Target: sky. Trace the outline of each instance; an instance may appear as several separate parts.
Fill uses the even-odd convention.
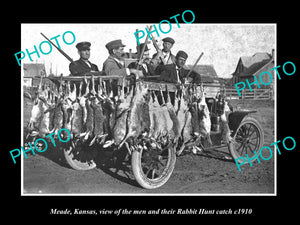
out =
[[[121,39],[126,46],[124,50],[127,52],[132,48],[132,52],[136,52],[136,39],[134,35],[136,29],[145,31],[146,26],[155,24],[159,32],[159,38],[156,33],[152,33],[158,41],[160,46],[162,46],[162,39],[166,37],[171,37],[176,41],[171,51],[175,55],[180,50],[184,50],[189,55],[186,64],[194,64],[201,52],[205,53],[197,65],[205,64],[213,65],[219,77],[232,78],[231,74],[235,71],[238,61],[241,56],[250,56],[258,52],[266,52],[271,53],[274,48],[276,52],[276,24],[206,24],[194,23],[190,24],[180,23],[180,28],[174,23],[169,33],[165,34],[159,31],[158,24],[152,23],[147,24],[143,23],[116,24],[112,23],[108,24],[62,24],[58,23],[54,24],[22,24],[21,26],[21,47],[20,51],[26,52],[26,48],[30,52],[34,52],[34,44],[38,50],[40,43],[47,40],[40,33],[46,35],[49,39],[56,36],[60,35],[57,39],[62,50],[68,54],[73,60],[77,60],[79,57],[76,47],[77,42],[87,41],[91,42],[91,54],[90,61],[98,66],[99,70],[102,70],[103,63],[108,56],[108,52],[105,46],[107,42],[117,39]],[[53,47],[51,52],[47,55],[42,54],[39,50],[40,58],[35,54],[30,55],[33,61],[31,62],[27,54],[21,63],[44,63],[46,68],[46,73],[49,74],[51,65],[53,74],[58,74],[69,75],[69,61],[63,56]],[[74,43],[69,45],[65,43],[62,38],[63,34],[68,31],[74,32],[75,38]],[[68,33],[65,34],[66,42],[72,42],[73,37]],[[151,57],[156,52],[151,42],[149,45]],[[169,24],[163,23],[161,29],[165,31],[169,30]],[[49,51],[47,44],[43,44],[42,48],[44,52]],[[139,41],[143,43],[146,36]],[[21,68],[21,74],[23,74],[22,67]]]

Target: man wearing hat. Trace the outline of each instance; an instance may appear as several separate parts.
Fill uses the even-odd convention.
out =
[[[78,50],[78,54],[80,55],[80,59],[73,62],[69,64],[69,69],[72,75],[78,76],[83,75],[86,73],[91,72],[99,71],[97,65],[94,64],[89,61],[90,55],[90,49],[91,43],[89,42],[81,42],[77,44],[76,47]]]
[[[175,57],[175,63],[166,65],[159,65],[155,70],[155,74],[159,74],[160,76],[159,80],[164,82],[181,84],[186,82],[185,79],[186,78],[189,71],[183,67],[188,57],[187,53],[183,51],[178,51],[178,52]],[[200,83],[201,81],[201,75],[195,72],[193,70],[189,76],[188,81],[189,82],[196,83]],[[169,95],[170,95],[171,102],[174,106],[175,102],[175,93],[170,91]],[[159,93],[157,93],[158,99],[161,105],[162,101],[162,95],[161,97]],[[167,98],[167,93],[163,91],[163,95],[166,100]]]
[[[120,39],[119,39],[108,42],[105,46],[107,48],[109,55],[108,57],[103,64],[103,69],[102,69],[105,73],[105,74],[109,76],[112,75],[119,75],[124,77],[129,76],[133,73],[136,79],[137,79],[142,76],[143,76],[142,71],[132,68],[125,68],[124,61],[123,62],[124,48],[125,46]],[[113,92],[114,96],[118,95],[118,91],[117,87],[118,85],[118,81],[119,80],[115,79],[110,83],[109,87]]]
[[[171,53],[171,49],[173,46],[175,42],[175,40],[174,39],[170,37],[165,37],[167,38],[162,39],[163,43],[163,48],[162,50],[158,52],[153,55],[153,61],[154,61],[156,65],[166,65],[175,63],[175,56]]]
[[[125,68],[124,63],[122,56],[124,53],[124,48],[125,46],[119,38],[118,40],[114,40],[106,44],[105,47],[107,48],[109,55],[108,57],[103,64],[103,70],[106,74],[107,75],[117,75],[128,76],[132,73],[136,75],[137,77],[142,76],[141,72],[135,69],[133,69]]]
[[[128,68],[135,68],[141,70],[144,76],[153,75],[155,74],[153,65],[151,64],[153,63],[151,59],[149,57],[149,49],[147,45],[148,44],[146,44],[143,55],[141,61],[142,59],[142,61],[141,65],[138,65],[138,61],[133,62],[128,65]],[[139,45],[138,44],[137,49],[136,58],[139,60],[141,56],[141,52],[145,44],[146,43],[143,43]]]
[[[179,50],[175,57],[175,63],[173,64],[164,65],[160,65],[155,69],[155,73],[160,75],[160,80],[163,81],[173,83],[186,83],[185,78],[186,78],[189,71],[183,67],[188,57],[188,55],[186,52]],[[195,72],[193,70],[189,76],[188,81],[189,82],[196,83],[200,83],[201,81],[201,75]]]

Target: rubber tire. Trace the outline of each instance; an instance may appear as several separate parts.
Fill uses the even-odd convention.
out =
[[[143,169],[141,165],[142,160],[141,159],[143,151],[144,150],[137,151],[133,151],[131,161],[133,173],[134,176],[139,185],[146,189],[153,189],[158,188],[165,184],[169,179],[175,167],[176,159],[176,153],[174,148],[170,147],[168,150],[169,152],[168,157],[169,155],[168,160],[166,168],[163,170],[162,175],[157,178],[153,179],[150,179],[146,177],[143,171]]]
[[[90,170],[95,168],[96,167],[96,163],[93,160],[88,163],[89,162],[81,162],[76,159],[74,159],[74,155],[71,153],[73,149],[73,147],[71,145],[67,148],[66,148],[63,150],[65,158],[67,162],[70,167],[76,170]]]
[[[264,142],[264,133],[262,127],[259,122],[255,119],[247,116],[247,117],[244,118],[237,129],[237,130],[233,138],[235,139],[238,131],[242,126],[249,123],[257,128],[259,136],[259,140],[258,149],[257,147],[254,151],[256,152],[260,150],[263,146]],[[245,155],[243,156],[240,155],[236,150],[233,143],[229,143],[228,147],[231,154],[234,160],[234,162],[237,158],[241,157],[245,157]],[[246,164],[250,162],[248,160],[244,160],[241,158],[237,160],[237,162]],[[255,157],[252,161],[251,159],[251,163],[257,159]],[[254,158],[252,157],[248,156],[250,157],[248,158]]]

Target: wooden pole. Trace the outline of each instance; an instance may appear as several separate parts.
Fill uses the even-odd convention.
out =
[[[198,58],[193,66],[189,72],[186,77],[186,81],[188,79],[191,73],[195,68],[199,61],[203,55],[205,53],[202,52]]]

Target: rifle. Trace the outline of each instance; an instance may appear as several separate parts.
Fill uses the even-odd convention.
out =
[[[140,57],[139,58],[137,67],[140,67],[138,66],[142,65],[142,61],[144,61],[142,59],[144,54],[145,48],[147,44],[149,38],[148,34],[147,36],[142,49],[140,53]],[[152,24],[149,29],[149,33],[150,32],[152,28]]]
[[[185,79],[187,80],[189,77],[191,73],[194,69],[203,55],[205,53],[202,52],[198,58],[193,66],[187,75]]]
[[[70,56],[69,56],[62,50],[59,48],[49,39],[42,33],[41,34],[42,36],[56,48],[63,56],[65,56],[72,64],[73,60]]]
[[[160,51],[161,51],[161,50],[158,45],[155,39],[150,32],[151,38],[151,40],[155,49],[156,49],[157,53]],[[160,57],[159,57],[162,63],[165,65],[165,64],[164,60]],[[149,31],[149,27],[147,25],[147,27]]]
[[[157,43],[155,39],[150,32],[152,42],[154,46],[154,47],[158,53],[160,50],[161,52],[160,48],[159,48]],[[149,31],[149,27],[147,25],[147,27]]]
[[[139,32],[138,31],[140,30],[136,29],[136,33],[137,37],[136,41],[137,51],[138,55],[140,52],[140,47],[138,39],[139,39]]]

